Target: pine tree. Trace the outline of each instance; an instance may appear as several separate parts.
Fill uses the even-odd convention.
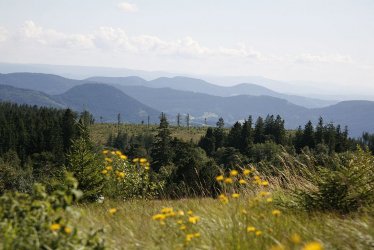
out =
[[[253,143],[252,121],[252,117],[250,116],[244,123],[242,127],[240,144],[239,151],[240,149],[241,153],[246,154],[248,153]]]
[[[215,152],[216,149],[215,140],[213,129],[210,126],[207,130],[206,135],[199,140],[198,146],[202,148],[206,153],[208,156],[212,156]]]
[[[255,144],[260,143],[264,143],[265,141],[265,125],[262,117],[259,116],[256,122],[254,130],[254,142]]]
[[[241,139],[241,135],[242,127],[241,123],[237,122],[236,122],[230,130],[228,135],[227,144],[229,147],[233,147],[238,149],[240,147]]]
[[[315,141],[314,128],[311,121],[309,121],[305,126],[303,133],[303,139],[302,141],[303,147],[308,146],[310,149],[315,148]]]
[[[221,147],[223,147],[225,143],[226,137],[224,129],[224,121],[222,117],[220,117],[216,124],[217,126],[214,130],[213,132],[215,140],[215,146],[216,150]]]
[[[152,166],[155,171],[158,172],[161,167],[169,164],[172,162],[173,154],[173,150],[171,144],[172,139],[171,137],[171,133],[169,129],[169,125],[165,114],[163,112],[160,117],[160,124],[158,129],[158,133],[155,138],[152,149],[151,154],[152,160],[153,158]]]

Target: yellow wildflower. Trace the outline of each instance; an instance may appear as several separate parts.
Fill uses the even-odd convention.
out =
[[[125,173],[123,172],[118,172],[117,175],[119,178],[124,178],[125,177]]]
[[[257,176],[252,177],[256,180],[260,180],[260,177],[256,175]]]
[[[106,157],[105,160],[105,161],[110,162],[114,161],[110,158]]]
[[[266,186],[270,185],[269,184],[269,182],[267,181],[263,181],[262,180],[261,185]]]
[[[118,150],[114,152],[116,153],[115,154],[119,155],[118,156],[122,155],[122,152]]]
[[[182,225],[178,228],[181,230],[185,230],[186,228],[186,226],[184,225]]]
[[[273,210],[272,213],[273,216],[280,216],[281,212],[282,211],[275,209],[277,210]]]
[[[146,163],[147,161],[147,159],[145,158],[140,158],[139,162],[142,163]]]
[[[267,196],[271,194],[270,192],[261,191],[259,194],[262,198],[263,197]]]
[[[301,238],[299,234],[295,233],[291,235],[290,239],[292,243],[296,244],[300,244],[301,242]]]
[[[303,250],[322,250],[323,248],[323,246],[318,242],[310,242],[306,244],[302,249]]]
[[[239,198],[240,194],[237,193],[233,193],[232,196],[232,198]]]
[[[125,155],[120,155],[120,158],[123,160],[127,160],[129,158]]]
[[[195,224],[201,219],[197,216],[190,216],[188,220],[191,224]]]
[[[194,236],[195,238],[199,238],[200,237],[200,233],[195,233]]]
[[[190,209],[187,213],[188,215],[192,215],[193,213],[192,209],[191,211]]]
[[[184,211],[182,210],[178,210],[178,212],[177,212],[179,216],[184,216]]]
[[[222,175],[220,175],[216,177],[216,181],[223,181],[224,180],[224,176]]]
[[[269,203],[270,203],[274,200],[270,197],[265,200]]]
[[[133,163],[135,163],[139,162],[139,158],[135,158],[131,161],[133,161]]]
[[[183,224],[183,220],[177,220],[177,224]]]
[[[194,234],[187,234],[185,240],[188,242],[192,240],[194,236]]]
[[[229,202],[228,197],[224,194],[220,194],[218,198],[219,198],[219,199],[223,204],[227,204]]]
[[[103,150],[102,153],[104,154],[106,154],[110,151],[106,150]]]
[[[100,172],[103,174],[107,174],[109,172],[105,169]]]
[[[111,166],[107,166],[106,169],[108,171],[110,171],[114,168]]]
[[[55,223],[51,225],[50,228],[51,231],[56,231],[60,230],[61,226],[60,224],[56,223]]]
[[[245,179],[240,179],[239,181],[240,185],[241,183],[242,185],[247,184],[247,181],[243,180]]]
[[[153,220],[160,220],[160,221],[165,219],[167,217],[163,214],[157,214],[152,217]]]
[[[162,209],[161,208],[161,213],[165,214],[170,213],[174,212],[173,211],[173,208],[171,207],[166,207]]]
[[[71,234],[72,230],[71,228],[67,227],[66,228],[65,226],[64,231],[66,234]]]
[[[110,215],[114,215],[117,211],[117,209],[115,208],[110,208],[108,211],[108,212]]]
[[[233,182],[234,181],[230,178],[227,178],[223,181],[227,184],[232,184]]]
[[[256,228],[252,226],[248,226],[247,228],[247,232],[255,232],[256,230]]]
[[[255,235],[257,236],[261,236],[262,235],[262,231],[258,231],[260,230],[256,231]]]
[[[244,175],[246,176],[250,174],[251,172],[252,171],[248,169],[244,169],[243,172]]]
[[[238,175],[238,171],[236,170],[231,170],[230,172],[230,176],[232,176],[233,177]]]

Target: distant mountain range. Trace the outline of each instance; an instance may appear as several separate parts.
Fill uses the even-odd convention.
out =
[[[176,114],[180,112],[183,116],[190,113],[193,124],[202,124],[207,120],[209,124],[214,124],[221,115],[228,125],[238,120],[246,119],[251,114],[255,119],[259,116],[265,117],[269,114],[279,114],[285,119],[287,128],[294,129],[310,120],[316,122],[321,115],[325,121],[348,126],[352,136],[360,136],[363,131],[374,132],[374,102],[368,101],[346,101],[320,108],[309,108],[294,104],[288,100],[271,95],[280,94],[257,85],[248,84],[231,87],[223,87],[214,85],[201,80],[181,77],[171,78],[160,78],[150,82],[138,77],[114,78],[91,78],[84,80],[73,80],[53,75],[44,74],[16,73],[14,74],[0,74],[0,100],[35,105],[57,107],[69,107],[77,111],[88,110],[99,120],[111,122],[116,121],[119,112],[123,121],[134,122],[146,121],[149,115],[152,123],[157,122],[160,111],[168,114],[171,121],[175,120]],[[215,92],[215,95],[202,92],[209,92]],[[245,94],[251,90],[253,95]],[[196,91],[188,91],[191,87]],[[106,82],[107,84],[93,82]]]

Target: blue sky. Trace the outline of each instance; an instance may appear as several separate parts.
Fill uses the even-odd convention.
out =
[[[355,89],[359,86],[374,92],[374,1],[370,0],[242,0],[139,0],[125,1],[103,0],[0,0],[0,62],[33,63],[122,67],[135,69],[154,70],[213,75],[258,75],[280,80],[303,80],[321,82],[330,82],[338,86]]]

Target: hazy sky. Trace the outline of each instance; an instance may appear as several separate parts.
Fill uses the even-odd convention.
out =
[[[0,62],[31,63],[124,67],[133,69],[154,70],[215,75],[257,75],[279,80],[300,80],[330,82],[344,88],[357,89],[361,87],[374,93],[374,0],[366,0],[204,0],[134,0],[128,1],[100,0],[0,0]]]

